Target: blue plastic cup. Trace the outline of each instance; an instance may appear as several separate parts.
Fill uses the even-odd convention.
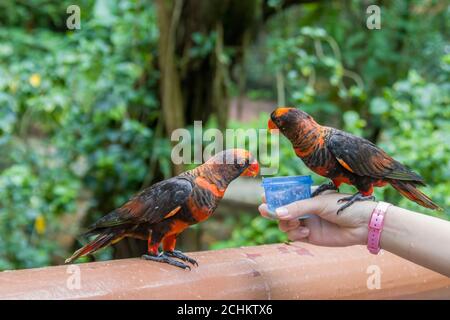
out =
[[[274,213],[276,209],[296,201],[309,198],[311,197],[312,178],[309,176],[292,176],[268,178],[264,178],[262,184],[265,191],[266,202],[270,211]],[[306,215],[301,218],[304,219],[310,216]]]

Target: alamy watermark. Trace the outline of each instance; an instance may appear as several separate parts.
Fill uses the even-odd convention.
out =
[[[369,275],[366,282],[368,290],[377,290],[381,289],[381,273],[382,275],[381,268],[377,265],[371,265],[367,267],[366,273],[369,274]]]
[[[369,30],[377,29],[377,30],[381,29],[381,10],[379,6],[375,5],[371,5],[366,9],[366,13],[369,14],[366,21],[366,25]]]
[[[226,149],[238,148],[250,151],[255,158],[257,158],[260,165],[260,173],[263,175],[273,175],[277,174],[279,166],[279,136],[269,134],[267,129],[226,129],[224,133],[216,128],[203,129],[202,121],[194,121],[193,132],[187,129],[181,128],[174,130],[171,135],[171,141],[178,143],[172,149],[171,157],[173,164],[201,164],[216,154]]]
[[[81,270],[79,266],[75,264],[72,264],[67,266],[66,273],[69,274],[69,275],[66,281],[66,287],[70,290],[80,290],[81,288]]]
[[[66,27],[70,30],[80,30],[81,28],[81,10],[79,6],[77,5],[71,5],[67,7],[66,12],[66,13],[69,14],[68,18],[66,20]]]

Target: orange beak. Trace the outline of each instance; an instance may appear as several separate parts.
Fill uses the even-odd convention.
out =
[[[279,130],[275,123],[270,119],[268,121],[268,128],[270,133],[279,133]]]
[[[244,171],[241,175],[242,176],[255,177],[258,175],[259,171],[259,165],[257,161],[255,159]]]

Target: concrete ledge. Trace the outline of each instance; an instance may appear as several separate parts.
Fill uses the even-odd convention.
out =
[[[79,264],[79,270],[62,266],[4,272],[0,273],[0,299],[394,299],[450,299],[450,279],[444,276],[418,266],[386,252],[377,256],[369,254],[365,247],[332,248],[318,247],[301,243],[293,243],[292,245],[278,244],[213,251],[198,252],[189,254],[199,262],[199,267],[186,271],[166,265],[138,259],[128,259],[93,263]],[[367,282],[374,270],[381,270],[380,289],[368,289]],[[70,289],[74,274],[74,270],[80,274],[80,289]]]

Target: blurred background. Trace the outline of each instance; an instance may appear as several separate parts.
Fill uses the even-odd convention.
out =
[[[376,142],[397,159],[418,171],[430,185],[422,189],[444,208],[444,212],[432,212],[402,198],[391,188],[376,190],[376,197],[413,210],[449,219],[450,197],[450,45],[449,41],[450,7],[446,0],[396,1],[232,0],[73,0],[68,1],[24,0],[1,0],[0,8],[0,270],[34,267],[59,264],[81,243],[75,238],[82,229],[104,214],[123,203],[136,191],[185,169],[172,166],[170,134],[175,128],[190,128],[195,120],[202,120],[211,128],[266,128],[268,113],[278,105],[297,106],[310,113],[321,123],[341,128]],[[255,200],[239,203],[253,189],[243,181],[235,186],[212,219],[185,232],[180,239],[180,248],[187,250],[213,249],[285,241],[275,222],[258,217]],[[129,239],[83,260],[87,261],[138,256],[145,251],[146,244]],[[312,174],[295,155],[286,139],[280,138],[280,175]],[[81,29],[68,31],[66,8],[73,4],[80,6]],[[381,7],[381,29],[368,29],[366,9],[374,3]],[[324,179],[313,174],[315,185]],[[351,187],[340,191],[354,192]]]

